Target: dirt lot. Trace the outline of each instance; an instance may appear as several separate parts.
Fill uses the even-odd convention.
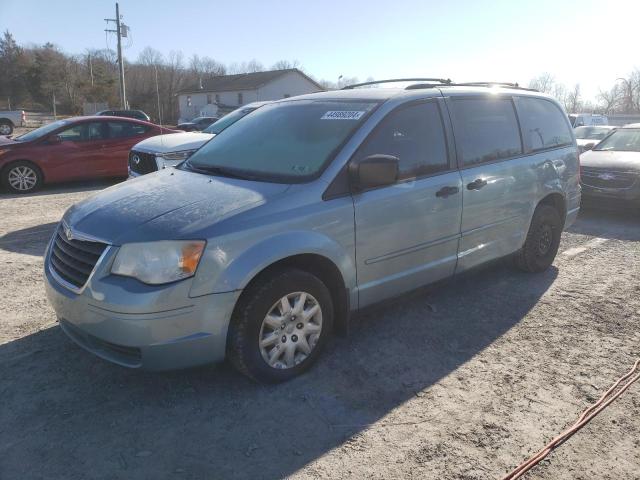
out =
[[[628,370],[640,353],[640,216],[586,211],[565,235],[554,267],[540,276],[517,273],[504,261],[359,315],[348,338],[334,338],[318,366],[305,376],[282,386],[265,387],[253,384],[224,365],[169,373],[146,373],[115,367],[81,350],[63,335],[45,298],[41,279],[42,253],[55,225],[67,207],[106,185],[81,185],[50,188],[33,196],[0,196],[0,414],[0,479],[47,478],[82,479],[145,478],[207,479],[260,478],[491,479],[500,477],[569,424],[616,379]],[[640,384],[636,384],[619,400],[529,474],[528,479],[640,479]]]

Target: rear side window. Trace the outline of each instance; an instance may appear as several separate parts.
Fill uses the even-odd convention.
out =
[[[434,101],[405,107],[392,112],[384,118],[357,154],[360,159],[375,154],[393,155],[399,158],[399,179],[408,179],[444,171],[449,168],[444,130],[439,107]]]
[[[146,126],[129,122],[108,122],[110,134],[110,138],[125,138],[137,136],[142,135],[146,133],[148,129]]]
[[[512,100],[503,98],[474,98],[472,99],[454,99],[451,103],[457,144],[465,167],[513,157],[522,153],[522,148],[520,134]]]
[[[536,98],[529,98],[521,97],[517,99],[518,105],[518,112],[525,142],[528,151],[535,151],[569,145],[573,142],[572,135],[563,113],[555,104],[547,100]]]

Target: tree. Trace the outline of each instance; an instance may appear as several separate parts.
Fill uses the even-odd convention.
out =
[[[28,92],[24,80],[28,67],[28,61],[23,49],[17,44],[11,33],[7,29],[0,40],[0,73],[0,101],[6,101],[8,105],[14,108],[28,96]]]
[[[296,69],[302,70],[302,66],[298,60],[288,61],[290,60],[280,60],[278,61],[272,65],[271,69],[274,70]]]

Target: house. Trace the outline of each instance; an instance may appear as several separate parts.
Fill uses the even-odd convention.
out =
[[[178,93],[178,98],[180,121],[188,121],[198,116],[208,115],[213,116],[222,114],[246,104],[258,101],[276,100],[324,90],[319,84],[298,69],[287,69],[231,75],[217,76],[202,81],[196,87],[184,90]]]

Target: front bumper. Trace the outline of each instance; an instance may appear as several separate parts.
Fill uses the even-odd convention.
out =
[[[108,274],[117,249],[112,249],[96,268],[94,273],[80,293],[76,293],[63,286],[52,274],[49,268],[49,248],[45,257],[44,279],[47,296],[59,319],[62,330],[81,347],[102,358],[125,367],[153,370],[162,370],[183,368],[221,361],[225,358],[227,331],[232,312],[240,293],[239,291],[201,296],[193,298],[189,297],[192,278],[166,285],[154,286],[145,285],[133,279]]]

